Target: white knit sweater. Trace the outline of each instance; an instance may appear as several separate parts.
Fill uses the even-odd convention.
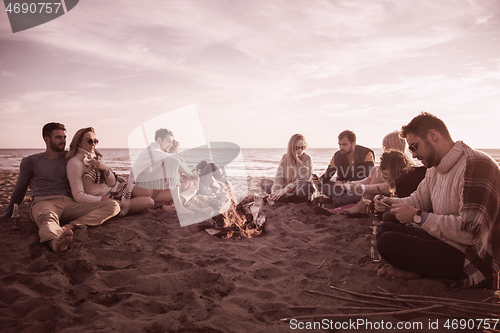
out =
[[[415,192],[409,197],[399,199],[393,197],[393,203],[406,203],[416,208],[424,211],[430,213],[421,227],[433,236],[447,243],[464,252],[465,250],[465,245],[472,245],[472,241],[473,237],[471,233],[461,230],[462,223],[461,208],[463,205],[463,197],[464,175],[466,163],[466,158],[464,154],[464,145],[462,141],[457,141],[454,146],[443,158],[437,167],[433,167],[427,170],[425,178],[420,184]]]
[[[70,183],[73,199],[77,202],[92,202],[101,201],[103,196],[108,196],[112,186],[117,182],[112,172],[107,173],[105,177],[105,183],[95,184],[97,183],[87,184],[84,187],[83,177],[88,168],[83,161],[84,157],[87,152],[79,147],[77,152],[68,162],[66,167],[67,171],[67,176]]]

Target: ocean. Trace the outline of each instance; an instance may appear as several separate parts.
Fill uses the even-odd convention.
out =
[[[270,178],[274,177],[278,164],[286,150],[285,148],[242,148],[239,156],[225,168],[229,176],[242,180],[249,176],[253,178]],[[118,174],[127,174],[130,172],[131,162],[141,151],[141,149],[136,149],[129,152],[129,148],[105,148],[98,150],[104,155],[103,160],[110,168]],[[26,156],[43,151],[43,149],[0,149],[0,171],[5,171],[18,172],[21,159]],[[314,162],[313,172],[321,176],[326,169],[333,155],[339,149],[319,148],[307,148],[306,153],[310,155]],[[184,158],[188,166],[193,168],[200,160],[199,156],[190,156],[188,152],[181,150],[181,154]],[[490,155],[496,162],[500,164],[500,149],[479,149]],[[378,164],[382,149],[378,148],[374,148],[376,159],[376,164]]]

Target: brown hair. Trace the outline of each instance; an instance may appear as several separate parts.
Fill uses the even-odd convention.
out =
[[[55,122],[51,122],[44,125],[42,129],[42,136],[43,138],[48,137],[50,138],[53,130],[61,130],[66,131],[66,129],[64,125],[60,123]]]
[[[177,154],[179,150],[179,145],[180,145],[178,141],[174,139],[172,141],[172,145],[169,150],[169,153],[173,154]]]
[[[355,133],[349,130],[345,130],[338,135],[338,140],[340,140],[346,136],[350,143],[352,143],[356,141],[356,137]]]
[[[172,136],[174,135],[172,131],[169,130],[164,128],[159,128],[155,133],[155,141],[159,138],[163,140],[165,138],[169,135]]]
[[[425,133],[431,130],[434,130],[438,132],[446,138],[451,140],[450,134],[446,126],[442,120],[435,116],[429,113],[425,112],[421,112],[418,116],[414,117],[407,125],[402,126],[401,133],[400,135],[404,138],[407,138],[407,135],[410,133],[418,137],[422,137]]]
[[[395,182],[398,177],[404,172],[408,170],[412,166],[408,162],[408,158],[405,158],[404,154],[399,151],[394,150],[388,151],[383,153],[380,159],[380,167],[381,171],[386,170],[390,172],[391,179],[388,179],[391,189],[395,189]]]
[[[65,158],[67,163],[68,162],[70,158],[76,155],[78,149],[78,145],[82,140],[84,135],[88,132],[93,132],[95,135],[95,131],[93,127],[86,127],[88,128],[83,128],[78,130],[75,134],[71,142],[69,151],[68,152]],[[95,150],[95,154],[100,157],[104,156],[96,149]]]

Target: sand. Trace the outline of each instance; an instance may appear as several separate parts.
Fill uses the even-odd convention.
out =
[[[376,271],[385,263],[373,263],[369,256],[370,243],[363,238],[370,230],[371,220],[367,218],[350,218],[340,215],[327,217],[314,214],[312,204],[277,204],[273,206],[265,205],[263,211],[267,218],[266,230],[253,239],[222,239],[204,232],[207,222],[180,228],[176,214],[158,209],[138,215],[114,218],[97,227],[75,231],[74,241],[66,252],[57,254],[39,242],[36,225],[28,219],[28,203],[21,206],[21,233],[11,234],[9,221],[2,220],[0,227],[0,332],[293,332],[293,324],[279,319],[322,313],[352,313],[354,321],[372,310],[333,309],[324,307],[364,306],[358,304],[307,292],[311,290],[347,297],[351,296],[331,289],[329,285],[348,290],[368,294],[381,288],[391,293],[436,296],[465,300],[482,301],[494,296],[494,291],[484,289],[451,291],[445,282],[427,279],[407,280],[376,277]],[[447,318],[432,313],[371,317],[372,321],[397,322],[403,320],[423,323],[423,330],[410,329],[405,331],[459,332],[441,327]],[[2,172],[0,176],[1,190],[1,212],[5,210],[16,177],[15,173]],[[429,320],[440,320],[440,330],[427,330]],[[250,183],[255,192],[258,180],[253,179]],[[308,332],[324,332],[333,330],[319,328]],[[321,307],[315,310],[289,307]],[[340,331],[368,331],[362,329]]]

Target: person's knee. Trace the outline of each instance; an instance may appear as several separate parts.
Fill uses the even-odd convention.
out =
[[[106,209],[110,211],[110,213],[116,215],[120,212],[121,208],[119,202],[118,202],[114,200],[106,200],[108,201],[104,201],[102,206],[101,207],[102,209]]]
[[[155,204],[154,200],[150,197],[146,197],[142,200],[144,200],[144,204],[146,208],[145,208],[146,210],[152,208]]]
[[[389,222],[385,222],[381,223],[378,229],[378,232],[379,236],[386,232],[391,231],[392,231],[396,228],[393,228],[399,225],[397,223],[388,221]]]
[[[380,233],[377,238],[377,242],[376,246],[378,251],[383,258],[387,260],[388,254],[395,250],[392,246],[392,240],[391,240],[393,235],[390,235],[394,232],[386,232],[384,233]]]
[[[59,223],[59,217],[54,211],[48,210],[42,210],[37,212],[37,213],[33,218],[36,224],[39,226],[43,225],[47,223]]]

